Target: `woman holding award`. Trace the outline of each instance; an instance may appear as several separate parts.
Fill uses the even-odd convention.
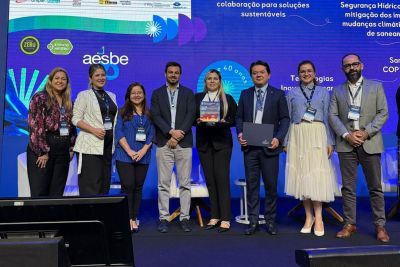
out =
[[[232,151],[233,142],[230,127],[234,126],[234,120],[236,113],[237,106],[232,96],[224,92],[221,75],[219,71],[212,69],[205,75],[205,81],[204,92],[195,95],[196,105],[196,146],[204,173],[210,198],[211,208],[211,219],[205,228],[206,230],[213,229],[219,226],[218,232],[225,232],[229,230],[230,226],[231,209],[230,198],[230,162]]]
[[[285,193],[303,201],[306,215],[306,221],[300,233],[311,233],[312,226],[314,225],[314,234],[317,236],[324,236],[324,227],[322,217],[322,202],[329,202],[334,201],[334,194],[338,191],[336,177],[330,158],[333,152],[333,138],[332,133],[328,124],[328,110],[330,97],[327,89],[317,85],[315,67],[311,61],[306,60],[301,62],[298,66],[298,73],[300,80],[300,86],[290,91],[287,96],[287,101],[291,120],[291,124],[284,145],[287,149],[285,189]]]

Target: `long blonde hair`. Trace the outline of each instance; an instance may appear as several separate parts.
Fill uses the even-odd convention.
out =
[[[68,113],[72,112],[72,104],[71,95],[70,80],[68,74],[65,69],[64,69],[60,67],[55,67],[50,73],[48,79],[46,83],[45,89],[49,96],[50,96],[47,102],[47,107],[48,109],[52,105],[52,101],[55,101],[55,94],[53,90],[53,86],[51,84],[52,80],[53,80],[55,75],[59,72],[63,72],[66,76],[67,80],[67,85],[61,96],[62,96],[62,105]]]
[[[217,74],[218,78],[219,76],[220,83],[220,87],[218,90],[218,96],[221,100],[222,98],[223,106],[223,115],[221,119],[225,119],[226,116],[228,111],[228,104],[225,92],[224,91],[222,80],[222,77],[219,71],[215,69],[210,69],[206,74],[204,80],[204,92],[208,92],[207,86],[206,85],[206,81],[210,74],[213,73]]]

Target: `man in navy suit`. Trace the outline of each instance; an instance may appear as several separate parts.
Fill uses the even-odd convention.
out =
[[[153,141],[157,145],[156,155],[158,174],[158,200],[159,216],[160,222],[157,230],[162,233],[168,232],[170,185],[174,163],[176,167],[179,182],[180,212],[180,221],[182,229],[186,232],[190,232],[191,228],[189,222],[189,213],[191,200],[190,179],[192,164],[192,152],[193,140],[191,128],[195,118],[195,101],[193,91],[179,84],[180,77],[182,72],[181,65],[175,62],[168,62],[165,68],[166,84],[155,90],[152,95],[151,100],[151,113],[156,131]]]
[[[270,68],[267,62],[257,61],[251,64],[250,71],[254,86],[242,91],[240,97],[237,111],[236,122],[238,139],[244,153],[244,158],[247,192],[247,203],[250,225],[245,231],[245,235],[252,235],[257,231],[260,206],[260,173],[262,176],[265,188],[265,210],[264,215],[266,222],[267,232],[272,235],[277,235],[276,218],[277,194],[277,184],[279,164],[279,153],[282,152],[282,144],[288,130],[290,122],[288,108],[284,92],[269,85],[268,82],[270,78]],[[274,134],[270,147],[260,147],[247,145],[247,141],[243,137],[243,122],[248,122],[262,124],[274,124]]]

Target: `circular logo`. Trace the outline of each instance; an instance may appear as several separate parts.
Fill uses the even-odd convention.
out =
[[[38,52],[40,45],[39,41],[36,37],[32,36],[27,36],[23,38],[20,43],[20,48],[23,53],[28,55],[32,55]]]
[[[197,85],[197,92],[204,92],[204,79],[207,72],[211,69],[217,69],[221,73],[224,91],[232,96],[238,103],[241,91],[250,87],[253,86],[252,80],[246,68],[239,63],[234,61],[226,60],[221,60],[213,63],[206,67],[202,72],[199,77]]]

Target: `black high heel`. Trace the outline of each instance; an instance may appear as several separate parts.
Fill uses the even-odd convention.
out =
[[[215,219],[211,219],[209,223],[209,224],[207,224],[204,228],[204,230],[209,230],[217,228],[220,224],[220,223],[219,219],[215,224],[210,224],[210,222],[213,220],[217,220]]]

